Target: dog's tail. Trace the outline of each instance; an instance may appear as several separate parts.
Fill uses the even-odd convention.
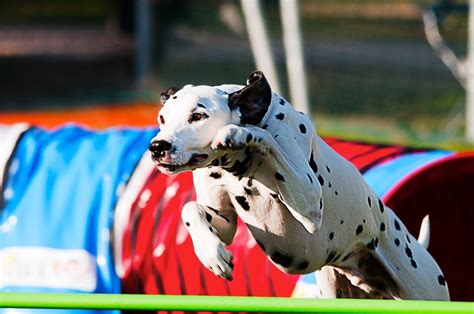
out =
[[[426,249],[428,248],[430,239],[430,224],[429,215],[426,215],[423,219],[421,225],[419,234],[418,238],[418,242]]]

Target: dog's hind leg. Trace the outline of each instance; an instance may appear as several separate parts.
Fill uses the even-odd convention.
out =
[[[386,222],[387,228],[379,237],[379,245],[371,251],[373,255],[386,270],[388,275],[392,278],[399,288],[399,295],[401,299],[442,300],[449,300],[449,293],[447,285],[441,270],[433,258],[423,245],[423,240],[421,244],[411,235],[403,224],[388,207],[386,207],[390,220]]]
[[[320,298],[372,298],[373,296],[358,287],[353,285],[350,280],[346,277],[344,273],[340,272],[337,268],[330,266],[323,266],[320,270],[316,271],[315,275],[316,275],[317,286],[319,289]]]

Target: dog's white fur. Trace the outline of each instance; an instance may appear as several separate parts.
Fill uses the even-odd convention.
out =
[[[314,125],[308,116],[298,112],[280,96],[273,92],[262,119],[254,124],[244,122],[243,106],[249,101],[261,106],[263,101],[254,98],[268,89],[262,72],[253,72],[246,86],[235,85],[207,86],[186,86],[168,98],[160,113],[161,130],[153,141],[167,141],[173,148],[155,157],[159,169],[169,174],[192,169],[198,201],[186,203],[182,212],[182,218],[192,238],[196,255],[204,265],[218,276],[232,280],[232,255],[224,246],[231,243],[235,232],[237,215],[243,220],[259,245],[278,268],[287,273],[307,273],[315,271],[322,297],[346,297],[449,300],[449,293],[441,271],[434,260],[424,247],[420,245],[390,208],[384,206],[375,193],[366,183],[358,170],[326,144],[315,132]],[[204,114],[194,121],[190,117],[196,112]],[[237,105],[230,103],[234,97],[239,100]]]

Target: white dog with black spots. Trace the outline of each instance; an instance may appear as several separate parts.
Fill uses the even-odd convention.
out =
[[[316,134],[314,124],[308,116],[295,110],[285,99],[272,91],[262,72],[250,73],[246,85],[194,86],[188,85],[179,90],[172,88],[162,95],[163,107],[158,116],[160,131],[150,144],[150,150],[159,170],[168,174],[192,170],[197,200],[186,204],[182,211],[182,219],[192,239],[196,255],[207,268],[219,277],[232,280],[232,254],[225,247],[232,242],[237,226],[237,215],[244,222],[260,247],[275,265],[284,272],[292,274],[303,274],[315,271],[322,298],[371,298],[449,300],[448,287],[440,268],[424,246],[415,239],[391,209],[384,205],[353,165],[339,155]]]

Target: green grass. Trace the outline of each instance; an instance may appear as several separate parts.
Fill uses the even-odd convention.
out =
[[[318,134],[324,137],[337,137],[349,140],[353,140],[396,145],[403,145],[412,147],[427,148],[435,148],[459,151],[473,151],[474,145],[467,143],[463,137],[462,133],[448,133],[441,130],[433,129],[422,129],[404,124],[387,118],[383,118],[375,116],[348,116],[346,117],[314,114],[312,119],[316,122]]]

